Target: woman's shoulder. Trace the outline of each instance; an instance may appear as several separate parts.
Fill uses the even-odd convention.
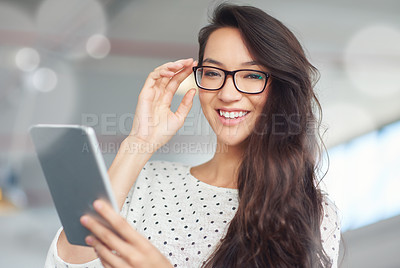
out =
[[[179,162],[175,162],[162,160],[151,160],[146,163],[141,172],[140,177],[144,177],[149,179],[160,178],[165,178],[171,178],[185,174],[189,171],[190,167],[190,166],[184,164]]]
[[[324,194],[322,203],[323,207],[323,216],[320,228],[321,234],[321,241],[325,251],[333,262],[332,267],[337,267],[337,263],[339,254],[339,247],[341,235],[340,214],[338,208],[333,200],[326,194]]]
[[[340,229],[340,222],[341,224],[339,208],[329,195],[325,193],[323,193],[323,199],[322,203],[323,211],[323,216],[321,224],[321,229],[326,231],[328,229],[332,230],[337,229],[341,230]]]
[[[179,162],[175,162],[162,160],[150,160],[152,161],[148,161],[143,168],[143,170],[152,171],[157,171],[161,172],[168,171],[175,171],[185,169],[187,169],[189,166]]]
[[[338,208],[333,200],[326,194],[324,194],[323,199],[323,211],[322,220],[320,228],[321,232],[322,240],[331,244],[338,244],[339,239],[340,241],[341,223],[340,214]]]
[[[327,193],[323,193],[323,197],[322,204],[324,212],[324,218],[339,218],[339,210],[336,204]]]

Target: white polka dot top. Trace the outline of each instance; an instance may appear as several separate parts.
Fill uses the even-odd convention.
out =
[[[182,164],[162,161],[153,161],[146,164],[128,195],[122,209],[121,213],[133,227],[156,246],[169,260],[173,267],[200,267],[215,249],[219,241],[225,234],[231,220],[236,212],[238,204],[238,190],[218,187],[207,184],[197,179],[190,174],[190,167]],[[340,238],[340,226],[335,205],[328,199],[324,203],[324,217],[321,227],[322,242],[325,250],[334,263],[333,267],[337,267],[338,250]],[[81,265],[71,264],[66,263],[58,257],[56,245],[60,231],[59,229],[48,254],[45,267],[103,267],[98,259]]]

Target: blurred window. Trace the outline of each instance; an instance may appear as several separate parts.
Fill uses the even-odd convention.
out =
[[[330,162],[329,170],[323,181],[327,188],[328,193],[337,205],[342,215],[342,231],[353,229],[395,216],[400,214],[400,121],[384,127],[378,130],[359,137],[341,145],[332,148],[328,150]]]

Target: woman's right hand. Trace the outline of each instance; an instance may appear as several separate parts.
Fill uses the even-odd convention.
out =
[[[132,129],[129,136],[139,143],[146,145],[145,149],[154,152],[169,141],[172,137],[183,125],[184,121],[192,106],[194,96],[196,92],[195,88],[190,89],[185,95],[176,112],[171,111],[171,105],[172,99],[181,82],[191,74],[192,68],[196,63],[191,58],[167,63],[155,69],[149,75],[146,80],[138,99],[137,107],[134,117]]]

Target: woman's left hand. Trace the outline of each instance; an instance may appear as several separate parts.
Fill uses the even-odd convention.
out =
[[[94,205],[96,210],[117,233],[116,234],[111,230],[92,217],[87,215],[81,217],[81,224],[91,231],[93,235],[86,237],[86,243],[94,248],[103,265],[107,268],[112,267],[116,267],[120,268],[124,267],[147,268],[156,268],[173,267],[165,256],[148,240],[137,232],[126,220],[113,210],[109,204],[101,200],[95,200]]]

